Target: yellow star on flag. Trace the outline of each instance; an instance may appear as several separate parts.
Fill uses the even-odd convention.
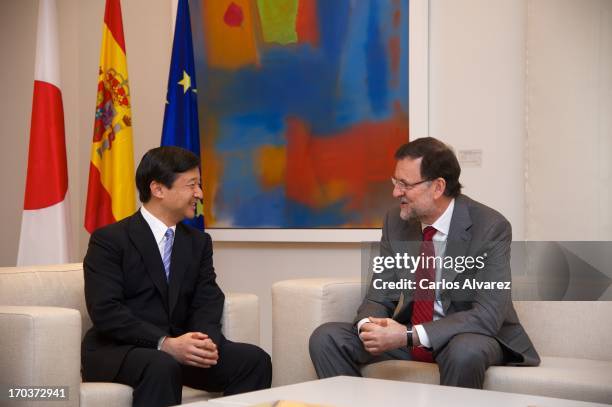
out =
[[[203,205],[202,200],[198,200],[196,203],[196,211],[195,216],[199,216],[203,215]]]
[[[183,71],[183,76],[182,80],[178,82],[178,84],[183,86],[184,90],[184,93],[186,93],[189,89],[191,86],[191,80],[190,76],[185,72],[187,71]]]

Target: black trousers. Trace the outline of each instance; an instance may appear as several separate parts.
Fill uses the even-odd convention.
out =
[[[271,360],[267,353],[255,345],[232,342],[224,338],[218,346],[219,356],[217,364],[209,368],[201,368],[183,365],[179,363],[170,355],[162,351],[146,348],[135,348],[128,353],[114,381],[133,387],[133,406],[161,407],[181,404],[182,385],[212,392],[221,392],[225,395],[230,395],[268,388],[271,386],[272,371]]]
[[[365,350],[354,325],[349,323],[331,322],[322,325],[315,330],[310,338],[309,348],[311,359],[319,378],[331,377],[340,375],[361,376],[360,369],[364,365],[387,360],[411,360],[412,356],[408,348],[404,348],[392,350],[375,357]],[[506,360],[504,352],[500,344],[494,338],[479,334],[465,333],[454,336],[445,347],[433,355],[440,371],[440,384],[453,386],[475,388],[482,388],[486,369],[490,366],[504,364]]]

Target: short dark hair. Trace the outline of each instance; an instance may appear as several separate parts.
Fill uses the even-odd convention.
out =
[[[433,180],[437,178],[443,178],[446,182],[446,186],[444,194],[449,197],[457,197],[461,192],[462,186],[459,181],[461,170],[459,163],[455,154],[451,148],[441,141],[432,137],[425,137],[416,139],[399,147],[395,154],[396,161],[409,157],[413,159],[423,158],[420,166],[421,178],[429,180]]]
[[[163,184],[170,189],[179,174],[200,166],[200,159],[192,152],[184,148],[173,146],[162,146],[150,150],[145,153],[140,162],[136,171],[136,184],[141,202],[146,204],[151,198],[150,184],[153,180]]]

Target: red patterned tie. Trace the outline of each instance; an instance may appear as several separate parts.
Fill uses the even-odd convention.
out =
[[[433,306],[435,298],[435,289],[422,289],[419,282],[424,279],[430,282],[435,282],[435,262],[431,258],[428,263],[426,258],[435,256],[432,239],[437,231],[433,226],[427,226],[423,231],[423,240],[420,251],[422,258],[416,271],[416,287],[413,300],[413,307],[411,321],[413,327],[433,320]],[[424,348],[420,347],[413,347],[412,352],[413,360],[432,363],[434,362],[431,352]]]

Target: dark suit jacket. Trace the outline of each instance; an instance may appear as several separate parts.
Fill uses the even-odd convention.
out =
[[[454,335],[462,333],[474,333],[486,335],[496,338],[512,357],[510,364],[525,365],[538,365],[540,360],[535,348],[520,323],[512,303],[510,290],[473,289],[441,289],[440,296],[445,317],[422,325],[431,341],[433,353],[440,351]],[[464,280],[473,280],[481,282],[502,282],[511,281],[510,261],[511,225],[500,213],[461,194],[455,201],[447,242],[445,256],[456,258],[462,256],[483,256],[486,252],[485,266],[481,271],[473,266],[460,273],[450,268],[442,268],[441,279],[456,283],[463,287]],[[370,285],[366,296],[357,313],[356,322],[369,316],[393,317],[402,323],[410,323],[414,290],[376,290]],[[387,214],[384,224],[381,245],[381,256],[390,256],[407,252],[411,255],[418,255],[422,234],[420,222],[401,220],[399,206]],[[397,281],[402,278],[415,279],[415,273],[410,274],[402,270],[390,270],[373,276],[384,281]]]
[[[82,343],[82,357],[83,379],[87,381],[113,381],[127,353],[134,347],[156,348],[160,336],[178,336],[190,331],[200,331],[209,335],[217,345],[222,339],[220,322],[224,303],[224,295],[217,284],[212,259],[212,243],[209,235],[181,223],[177,225],[171,258],[170,281],[167,283],[160,252],[149,226],[139,211],[133,215],[117,223],[101,228],[92,234],[84,261],[85,299],[87,307],[93,326],[86,334]]]

